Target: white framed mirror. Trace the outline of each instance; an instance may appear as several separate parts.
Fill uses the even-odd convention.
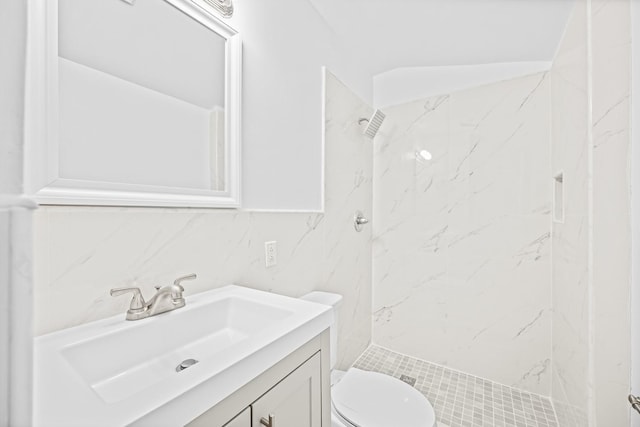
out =
[[[27,89],[25,173],[25,191],[42,204],[121,206],[218,207],[239,207],[240,198],[241,41],[239,33],[219,19],[215,10],[204,0],[30,0],[29,5],[29,55],[27,65]]]

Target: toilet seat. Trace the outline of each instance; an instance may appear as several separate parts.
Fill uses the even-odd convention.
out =
[[[332,387],[332,400],[333,406],[340,417],[350,424],[357,427],[433,427],[435,423],[435,414],[433,408],[427,399],[418,390],[399,380],[390,376],[378,373],[364,371],[351,367],[338,383]]]

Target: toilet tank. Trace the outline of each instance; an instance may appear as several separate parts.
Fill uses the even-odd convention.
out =
[[[335,367],[337,359],[338,320],[338,309],[341,304],[343,298],[342,295],[328,292],[315,291],[301,297],[300,299],[312,302],[330,306],[333,308],[334,320],[330,327],[330,366],[332,370]]]

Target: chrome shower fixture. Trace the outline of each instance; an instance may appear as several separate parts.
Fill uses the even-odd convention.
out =
[[[358,121],[359,125],[367,121],[367,125],[363,132],[364,135],[371,139],[373,139],[377,133],[386,116],[379,110],[375,110],[371,118],[369,119],[363,118]]]

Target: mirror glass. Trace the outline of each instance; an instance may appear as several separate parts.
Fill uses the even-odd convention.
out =
[[[121,0],[59,0],[58,15],[59,143],[59,178],[222,191],[225,187],[224,174],[225,131],[225,39],[164,0],[138,0],[131,4]]]
[[[240,123],[241,41],[238,33],[222,21],[206,0],[32,0],[29,18],[29,61],[27,82],[25,190],[42,204],[203,207],[238,207],[240,198]]]

